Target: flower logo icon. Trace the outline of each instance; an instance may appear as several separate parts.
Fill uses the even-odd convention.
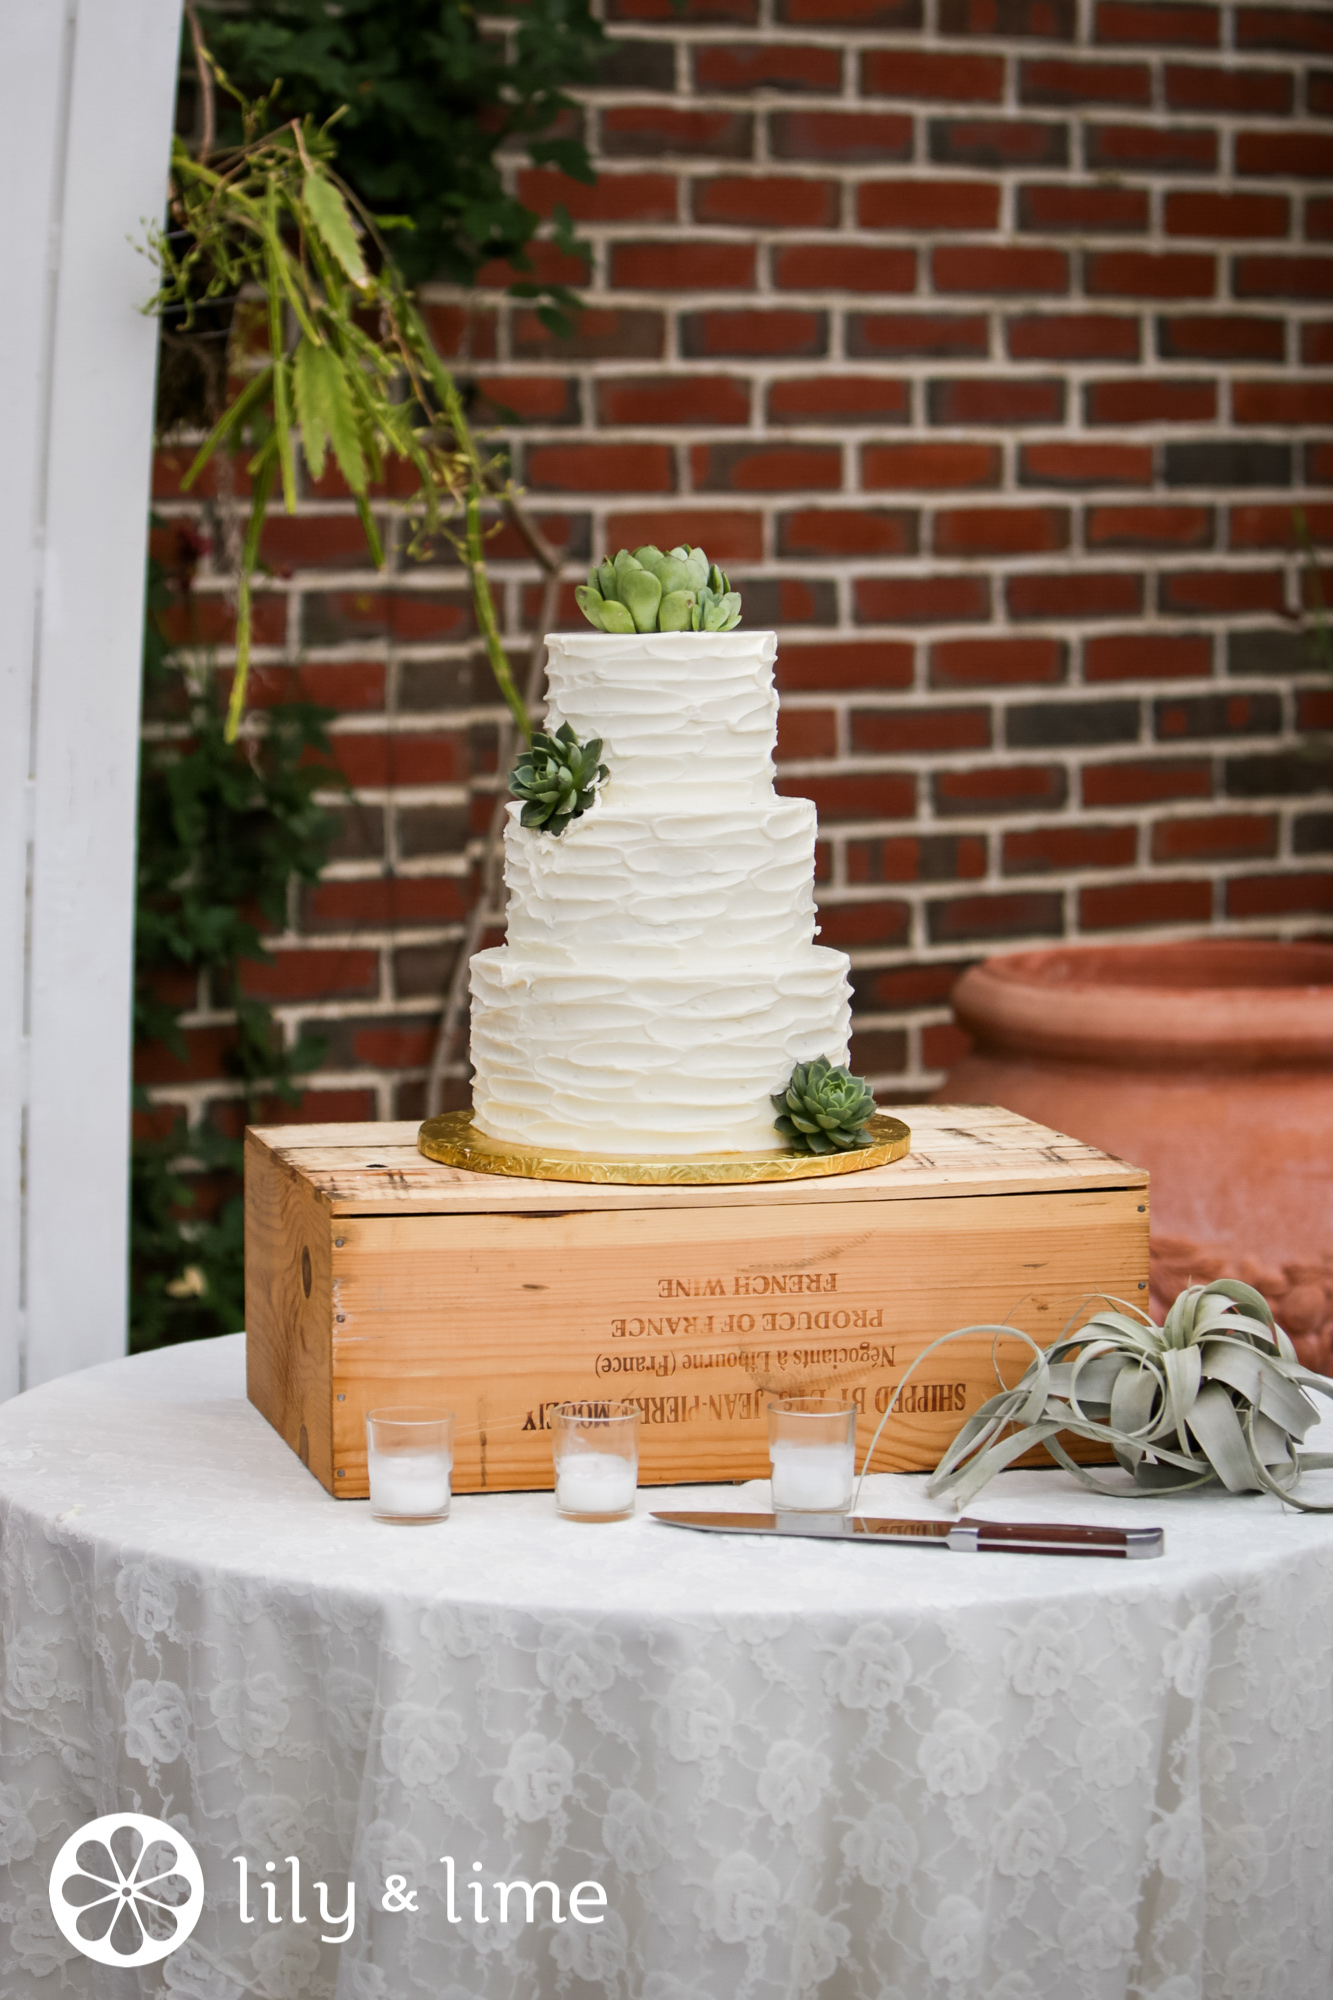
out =
[[[133,1813],[106,1815],[83,1826],[63,1844],[52,1870],[48,1889],[53,1915],[62,1935],[86,1957],[103,1965],[127,1968],[148,1965],[164,1959],[192,1934],[201,1912],[204,1892],[201,1866],[192,1847],[177,1830],[159,1819]]]

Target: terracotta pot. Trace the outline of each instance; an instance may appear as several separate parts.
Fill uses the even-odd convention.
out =
[[[1312,1366],[1333,1367],[1333,945],[1206,939],[1194,942],[1048,950],[1000,957],[967,971],[953,992],[954,1013],[976,1046],[952,1072],[938,1102],[996,1102],[1148,1168],[1152,1177],[1153,1298],[1160,1309],[1189,1281],[1230,1274],[1257,1284]]]

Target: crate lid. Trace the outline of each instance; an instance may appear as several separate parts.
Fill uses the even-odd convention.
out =
[[[416,1149],[417,1121],[250,1127],[246,1145],[260,1149],[310,1185],[332,1215],[436,1213],[546,1213],[584,1210],[743,1206],[896,1200],[1124,1188],[1147,1189],[1148,1172],[998,1106],[881,1106],[912,1127],[912,1150],[905,1158],[886,1166],[834,1177],[758,1184],[634,1186],[527,1180],[463,1171],[428,1160]]]

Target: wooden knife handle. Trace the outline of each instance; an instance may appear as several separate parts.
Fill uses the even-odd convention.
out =
[[[1164,1553],[1164,1532],[1155,1526],[1126,1528],[1093,1524],[1019,1523],[969,1520],[958,1522],[958,1527],[975,1533],[975,1547],[979,1552],[994,1551],[1100,1556],[1118,1559],[1153,1557]]]

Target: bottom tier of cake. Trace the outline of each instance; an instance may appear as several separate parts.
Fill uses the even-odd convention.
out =
[[[474,1123],[493,1139],[582,1151],[683,1157],[714,1150],[752,1153],[779,1146],[770,1095],[784,1086],[794,1066],[822,1055],[839,1064],[847,1061],[850,1015],[846,957],[840,952],[813,945],[784,965],[651,974],[553,966],[504,946],[477,953],[471,964]]]

